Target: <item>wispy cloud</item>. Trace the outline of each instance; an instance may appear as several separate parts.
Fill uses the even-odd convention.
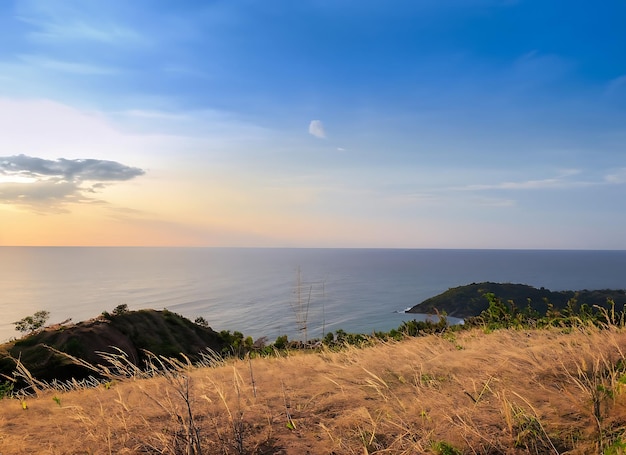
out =
[[[607,88],[609,92],[613,92],[622,89],[626,89],[626,75],[623,75],[611,80],[608,85]]]
[[[154,110],[131,109],[126,111],[118,113],[121,115],[133,118],[151,119],[166,120],[189,120],[190,116],[185,114]]]
[[[58,60],[35,55],[22,55],[18,57],[22,62],[30,66],[38,67],[42,69],[84,75],[98,75],[113,74],[118,71],[114,69],[82,62],[77,62]]]
[[[543,84],[557,80],[564,76],[571,68],[572,64],[563,57],[555,54],[543,54],[534,50],[519,57],[508,70],[510,79],[516,82],[531,85]]]
[[[93,199],[89,194],[97,192],[113,182],[126,181],[142,175],[146,172],[139,168],[127,166],[114,161],[91,159],[63,159],[51,160],[23,155],[0,157],[0,203],[15,205],[27,206],[38,212],[54,212],[65,211],[64,207],[69,203],[90,202],[102,202]]]
[[[30,20],[31,25],[37,26],[40,30],[31,34],[33,38],[44,40],[55,39],[60,41],[87,40],[95,41],[107,44],[124,43],[139,43],[143,41],[139,34],[130,29],[117,26],[107,26],[91,24],[83,22],[76,22],[67,24]]]
[[[231,143],[243,141],[261,141],[272,134],[272,130],[265,128],[229,112],[210,109],[197,110],[155,109],[147,108],[145,109],[131,109],[120,111],[112,111],[105,114],[119,129],[123,130],[161,135],[168,135],[205,140],[212,142]]]
[[[626,183],[626,168],[621,168],[610,173],[605,176],[605,180],[607,183],[614,184],[622,184]]]
[[[309,130],[308,130],[310,134],[318,138],[324,139],[326,136],[325,130],[323,124],[320,120],[312,120],[309,125]]]
[[[71,1],[53,5],[45,2],[38,2],[30,0],[20,0],[18,4],[18,13],[17,18],[23,22],[29,24],[33,29],[29,36],[33,39],[39,41],[84,41],[99,42],[105,44],[145,44],[145,38],[134,29],[125,25],[119,19],[107,17],[107,13],[110,9],[104,10],[100,9],[93,3],[87,5],[83,2],[75,4]]]
[[[439,213],[450,211],[463,211],[470,208],[481,211],[502,210],[517,207],[526,207],[529,201],[539,201],[544,197],[551,200],[557,192],[561,194],[582,189],[588,194],[621,184],[626,184],[626,167],[603,175],[576,169],[564,169],[556,173],[554,177],[537,179],[503,180],[488,184],[476,184],[471,181],[484,180],[492,180],[496,172],[478,171],[457,172],[439,169],[431,169],[425,174],[411,178],[397,171],[395,182],[376,186],[373,179],[368,180],[369,193],[365,197],[368,201],[383,200],[385,207],[392,207],[410,209],[427,209]],[[445,185],[445,181],[456,180],[463,183],[453,186]]]
[[[512,199],[490,198],[477,198],[472,201],[477,205],[487,207],[512,207],[516,205],[516,201]]]
[[[626,102],[626,73],[620,76],[609,81],[606,86],[604,94],[607,100],[611,101],[617,105],[622,106],[625,100]]]
[[[435,189],[422,189],[418,191],[398,192],[395,193],[373,192],[367,196],[370,201],[377,199],[384,201],[384,207],[390,207],[403,208],[408,210],[417,209],[440,210],[456,210],[462,208],[474,207],[479,208],[506,208],[516,206],[518,202],[511,198],[502,198],[469,193],[464,194],[452,193]]]
[[[533,179],[517,181],[507,181],[490,184],[470,184],[463,186],[451,187],[450,190],[465,191],[507,190],[531,190],[554,189],[559,189],[586,186],[598,184],[591,181],[571,179],[570,177],[580,174],[581,171],[573,169],[561,171],[557,176],[549,178],[539,179]]]

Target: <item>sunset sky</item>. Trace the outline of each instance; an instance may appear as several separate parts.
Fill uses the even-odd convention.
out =
[[[519,0],[218,0],[214,1],[118,0],[3,0],[0,5],[0,245],[104,245],[340,247],[626,249],[626,2],[621,0],[599,2]]]

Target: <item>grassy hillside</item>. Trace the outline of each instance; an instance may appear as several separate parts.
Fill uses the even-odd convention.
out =
[[[75,364],[68,357],[54,351],[60,351],[82,359],[93,364],[103,363],[103,358],[97,353],[102,352],[116,353],[122,350],[135,365],[142,365],[146,359],[144,351],[149,351],[157,355],[172,356],[184,355],[194,359],[199,352],[208,348],[218,352],[228,344],[221,335],[208,327],[197,324],[181,316],[167,310],[159,311],[153,310],[127,311],[123,310],[113,314],[105,314],[98,318],[70,325],[54,325],[32,334],[0,346],[0,374],[10,375],[16,364],[14,360],[19,358],[33,376],[41,380],[66,380],[72,378],[83,378],[95,372]]]
[[[428,299],[411,308],[407,313],[422,313],[431,314],[437,312],[445,312],[450,316],[461,318],[476,316],[488,308],[489,302],[485,294],[492,293],[504,302],[513,302],[519,308],[523,308],[529,305],[540,314],[545,314],[550,303],[555,309],[564,309],[570,301],[575,301],[578,306],[585,304],[589,306],[597,305],[602,306],[607,306],[607,300],[611,298],[619,309],[626,304],[626,290],[607,290],[553,291],[543,288],[537,288],[522,284],[484,282],[455,287]]]
[[[489,333],[478,329],[379,343],[369,348],[290,352],[277,357],[234,359],[199,368],[170,365],[169,374],[146,379],[134,378],[112,381],[95,388],[66,392],[43,390],[33,396],[0,400],[0,451],[3,455],[31,453],[66,454],[89,453],[145,454],[150,453],[259,454],[564,454],[622,453],[626,443],[626,331],[614,326],[602,329],[591,325],[575,328],[549,328],[541,330],[499,330]]]

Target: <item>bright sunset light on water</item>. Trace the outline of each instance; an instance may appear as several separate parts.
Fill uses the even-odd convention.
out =
[[[472,248],[553,248],[626,249],[626,62],[626,3],[612,0],[594,6],[590,3],[488,0],[444,1],[185,1],[179,2],[6,0],[0,8],[0,245],[135,245]]]

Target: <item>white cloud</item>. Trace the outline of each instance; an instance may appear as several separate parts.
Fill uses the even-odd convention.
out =
[[[612,173],[605,176],[605,181],[610,184],[621,184],[626,183],[626,168],[621,168]]]
[[[319,120],[312,120],[309,125],[309,133],[314,136],[322,139],[326,138],[326,134],[322,122]]]
[[[147,184],[151,185],[156,177],[178,179],[188,162],[194,162],[194,171],[200,166],[238,166],[242,155],[249,157],[252,142],[257,147],[273,136],[272,131],[247,123],[228,113],[216,111],[180,111],[133,108],[123,111],[103,112],[78,109],[72,106],[45,99],[27,99],[0,97],[0,205],[19,206],[40,212],[63,211],[77,203],[94,203],[93,192],[100,193],[105,185],[107,189],[102,196],[113,204],[128,204],[131,196],[122,194],[122,188],[130,185],[123,176],[139,176],[137,168],[145,169],[149,176],[132,186],[138,190],[131,199],[142,199]]]
[[[0,157],[0,203],[21,206],[26,206],[37,212],[65,212],[64,206],[69,203],[92,202],[99,202],[86,194],[95,193],[112,183],[129,180],[144,174],[142,169],[130,167],[115,161],[91,159],[70,160],[62,158],[55,160],[50,160],[23,155]]]
[[[143,170],[126,166],[118,162],[107,160],[85,159],[69,159],[60,158],[56,160],[49,160],[20,154],[11,156],[0,157],[0,175],[16,175],[31,178],[51,178],[68,181],[74,180],[79,181],[124,181],[143,174]]]
[[[177,142],[170,137],[124,133],[102,113],[83,111],[54,101],[38,99],[21,100],[0,98],[0,156],[0,204],[17,206],[43,213],[66,211],[68,204],[97,202],[92,195],[113,183],[122,182],[139,175],[143,172],[136,169],[137,164],[146,169],[158,167],[165,158],[160,158],[164,150],[171,150]]]

